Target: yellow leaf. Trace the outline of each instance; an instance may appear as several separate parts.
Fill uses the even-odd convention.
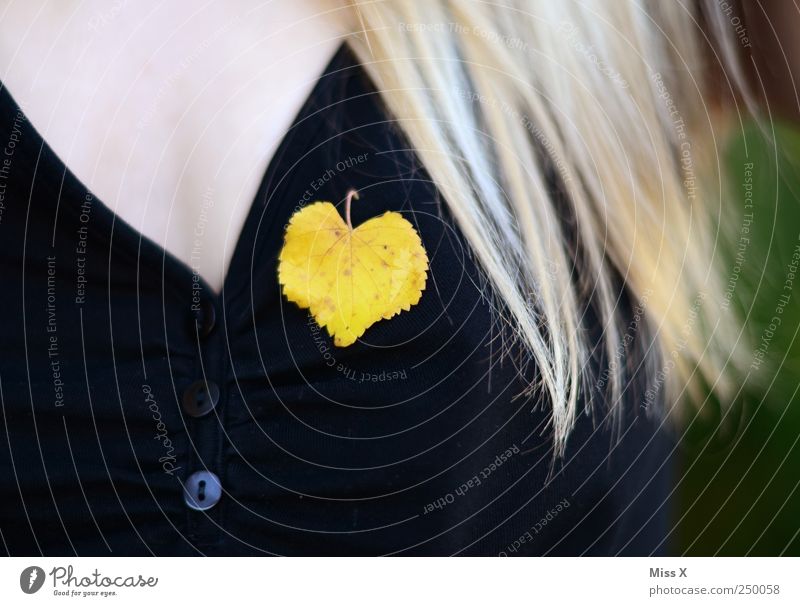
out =
[[[350,219],[350,205],[357,192],[351,191],[346,200],[346,224],[331,202],[316,202],[294,213],[287,227],[284,245],[279,256],[278,277],[285,296],[301,308],[308,309],[320,327],[326,328],[337,346],[343,347],[353,344],[374,322],[390,318],[418,302],[425,287],[428,265],[427,254],[414,227],[397,212],[388,211],[353,228]]]

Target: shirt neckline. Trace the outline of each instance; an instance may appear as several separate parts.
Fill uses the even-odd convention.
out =
[[[138,276],[142,265],[160,261],[163,288],[173,290],[182,298],[190,298],[194,294],[184,286],[191,281],[197,282],[204,298],[217,302],[235,297],[246,285],[247,281],[236,283],[242,272],[238,271],[248,260],[247,240],[265,223],[266,230],[277,219],[272,215],[263,220],[263,211],[270,198],[270,192],[287,177],[287,152],[291,146],[305,146],[314,135],[326,107],[317,107],[316,101],[336,79],[336,74],[358,65],[347,44],[342,42],[319,77],[275,149],[264,172],[235,243],[231,260],[224,277],[220,291],[213,289],[208,282],[187,263],[137,229],[115,212],[89,189],[55,152],[34,125],[25,118],[34,140],[32,146],[23,146],[32,152],[38,147],[38,156],[23,154],[32,165],[31,188],[43,186],[56,196],[53,232],[58,228],[58,214],[61,209],[73,215],[80,215],[82,202],[89,196],[92,204],[91,222],[103,228],[95,232],[108,234],[108,240],[115,253],[125,252],[136,262]],[[2,113],[10,116],[24,113],[5,84],[0,80],[0,108],[8,108]],[[178,280],[169,279],[178,275]]]

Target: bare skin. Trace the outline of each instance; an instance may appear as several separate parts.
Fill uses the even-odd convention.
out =
[[[196,3],[187,0],[81,1],[16,0],[0,2],[0,78],[39,132],[81,182],[120,217],[198,272],[214,290],[220,290],[237,240],[264,171],[276,149],[319,76],[344,38],[344,12],[334,0],[218,0]]]

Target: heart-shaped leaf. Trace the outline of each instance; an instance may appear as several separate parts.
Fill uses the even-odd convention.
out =
[[[285,236],[285,242],[279,256],[278,277],[285,296],[300,307],[308,309],[320,327],[325,327],[337,346],[344,347],[352,344],[374,323],[408,310],[419,301],[426,284],[428,264],[427,254],[414,227],[400,213],[388,211],[353,228],[350,219],[350,204],[356,193],[350,191],[345,202],[347,223],[330,202],[316,202],[296,212],[290,219]]]

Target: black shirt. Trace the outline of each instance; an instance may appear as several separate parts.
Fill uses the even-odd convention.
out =
[[[640,398],[628,389],[621,439],[615,440],[602,422],[581,411],[564,460],[553,464],[549,408],[540,397],[517,397],[535,378],[535,369],[521,364],[496,309],[498,305],[432,182],[380,102],[379,95],[349,50],[341,47],[270,162],[236,247],[219,296],[189,267],[122,221],[76,179],[26,120],[5,88],[0,91],[0,274],[4,319],[0,324],[2,423],[0,443],[0,549],[11,555],[480,554],[646,554],[665,548],[671,443],[658,423],[641,414]],[[275,272],[285,226],[294,210],[319,199],[339,205],[351,187],[362,195],[352,208],[354,225],[388,210],[398,211],[416,226],[431,261],[428,283],[419,304],[389,320],[378,322],[353,346],[338,349],[302,310],[282,297]]]

